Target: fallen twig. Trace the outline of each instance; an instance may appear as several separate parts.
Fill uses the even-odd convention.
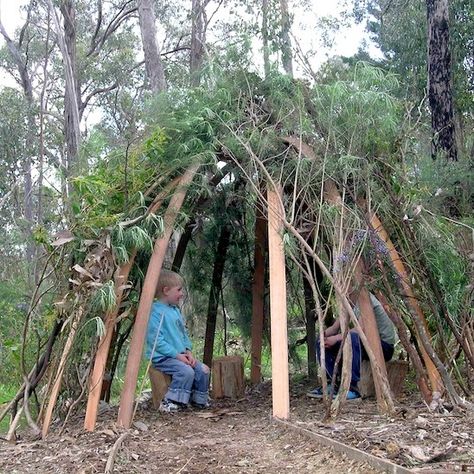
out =
[[[191,456],[187,462],[177,471],[177,474],[181,473],[190,462],[195,456],[194,454],[193,456]]]
[[[112,474],[115,460],[118,451],[122,443],[125,439],[130,434],[128,431],[124,433],[117,439],[112,448],[107,461],[106,466],[104,473],[105,474]]]

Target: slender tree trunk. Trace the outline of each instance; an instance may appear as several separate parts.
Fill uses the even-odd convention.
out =
[[[32,157],[34,153],[35,135],[35,129],[34,104],[32,80],[27,65],[28,58],[24,59],[23,58],[18,45],[14,43],[8,35],[0,19],[0,33],[4,38],[11,56],[18,70],[21,80],[21,84],[27,104],[27,130],[25,147],[26,151],[23,162],[23,177],[24,181],[23,212],[25,220],[25,226],[23,230],[25,238],[26,246],[25,255],[28,268],[32,267],[35,251],[35,247],[31,239],[32,229],[34,224],[32,196],[33,192],[32,179]],[[28,277],[31,288],[34,283],[33,278],[35,272],[28,272]]]
[[[292,53],[290,35],[290,28],[291,24],[290,17],[288,9],[288,0],[280,0],[281,18],[281,43],[282,61],[283,67],[285,71],[289,76],[293,77],[293,70]]]
[[[57,32],[60,43],[64,42],[61,48],[64,63],[66,84],[65,92],[64,115],[64,126],[67,149],[67,158],[68,178],[80,172],[79,156],[80,136],[80,94],[77,62],[76,35],[75,5],[73,0],[67,0],[61,4],[61,11],[64,22],[64,35]]]
[[[191,13],[192,17],[191,45],[190,58],[190,67],[191,85],[198,86],[200,82],[201,71],[203,62],[205,42],[206,42],[206,26],[207,20],[205,10],[207,2],[206,0],[192,0],[192,9]]]
[[[260,383],[261,379],[261,359],[264,318],[265,278],[265,257],[268,248],[267,235],[267,220],[261,204],[257,202],[256,213],[254,255],[254,272],[252,286],[252,314],[251,337],[251,383],[254,384]]]
[[[186,224],[184,231],[181,235],[180,239],[177,246],[172,265],[171,267],[172,271],[179,272],[184,258],[187,247],[191,239],[193,227],[195,223],[194,221],[191,221]]]
[[[269,46],[268,41],[268,0],[262,0],[262,33],[263,49],[264,67],[265,77],[268,77],[270,72]]]
[[[146,72],[151,90],[158,93],[166,90],[167,88],[163,65],[161,60],[160,53],[156,38],[155,14],[154,12],[152,0],[138,0],[138,8],[140,28],[144,52]]]
[[[204,351],[203,362],[210,367],[212,363],[217,316],[217,312],[219,300],[219,294],[221,286],[227,251],[230,242],[231,232],[229,226],[225,225],[221,231],[215,255],[214,266],[210,292],[207,316]]]
[[[307,278],[303,275],[303,284],[305,307],[307,343],[307,353],[308,375],[311,380],[315,379],[317,375],[316,352],[316,305],[314,300],[313,293],[310,283]]]
[[[432,158],[435,159],[440,155],[451,161],[458,161],[453,108],[453,102],[451,72],[451,55],[449,43],[449,23],[448,0],[426,0],[428,29],[428,91],[432,125]]]

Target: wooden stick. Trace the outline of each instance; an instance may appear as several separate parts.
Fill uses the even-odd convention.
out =
[[[72,316],[71,328],[59,363],[55,380],[49,399],[48,405],[46,411],[42,429],[42,437],[45,438],[48,433],[52,418],[53,411],[55,407],[62,381],[62,377],[64,372],[68,356],[71,350],[80,321],[83,315],[83,309],[79,308],[76,314]]]
[[[363,332],[367,339],[366,350],[370,360],[376,392],[378,408],[383,413],[389,413],[394,411],[394,404],[387,376],[386,368],[380,341],[380,337],[377,329],[375,316],[373,310],[369,294],[363,283],[364,278],[363,273],[363,263],[359,258],[354,271],[354,278],[356,285],[360,290],[359,298],[358,302],[361,316],[361,325]],[[324,184],[324,197],[326,201],[338,206],[342,205],[340,194],[335,183],[331,179],[327,179]]]
[[[118,315],[124,292],[124,286],[128,279],[129,272],[133,266],[136,255],[136,248],[131,253],[128,261],[119,268],[115,276],[115,283],[116,305],[105,317],[105,333],[100,342],[96,355],[94,365],[89,384],[90,387],[84,425],[85,430],[90,431],[94,431],[96,423],[100,398],[102,391],[103,379],[115,326],[116,320]],[[164,199],[177,183],[176,177],[172,182],[167,184],[164,188],[155,198],[149,207],[146,214],[155,213],[161,206]]]
[[[13,420],[12,421],[5,439],[10,442],[15,441],[16,439],[15,431],[20,420],[23,410],[23,405],[17,412]]]
[[[122,392],[117,422],[121,426],[129,428],[132,422],[133,402],[147,326],[155,292],[169,240],[173,230],[175,220],[184,200],[187,188],[199,168],[199,164],[194,164],[185,172],[180,182],[180,187],[171,198],[169,206],[164,217],[164,235],[155,242],[154,250],[149,263],[137,312],[125,374],[125,382]]]
[[[119,267],[115,280],[115,291],[117,303],[113,309],[106,314],[105,321],[105,333],[99,343],[90,380],[90,386],[87,406],[84,424],[84,429],[88,431],[93,431],[95,427],[102,388],[102,383],[111,343],[115,325],[123,295],[123,286],[127,281],[130,270],[134,262],[136,251],[134,251],[130,257],[129,261]]]
[[[376,372],[375,367],[371,364],[376,396],[380,411],[386,413],[390,411],[386,403],[393,407],[393,400],[387,401],[381,384],[388,380],[387,371],[381,344],[380,336],[378,330],[375,316],[369,293],[367,289],[364,285],[364,263],[360,260],[357,265],[354,276],[356,283],[360,289],[358,300],[358,304],[360,312],[361,325],[375,357],[380,373]],[[391,390],[388,384],[388,389],[391,394]]]
[[[118,438],[114,444],[108,457],[104,474],[112,474],[116,456],[120,447],[124,440],[128,437],[130,433],[129,432],[125,432]]]
[[[402,260],[389,236],[375,212],[371,212],[368,217],[371,225],[379,237],[385,244],[388,250],[391,261],[396,272],[400,279],[400,284],[403,288],[405,301],[416,317],[418,317],[422,323],[429,338],[430,336],[426,320],[412,289],[409,283],[409,277]],[[419,346],[422,357],[426,367],[431,386],[432,391],[437,391],[443,393],[444,390],[440,375],[434,363],[428,354],[421,342]],[[419,341],[421,336],[415,324],[415,330]]]
[[[276,184],[275,189],[271,186],[268,190],[268,238],[269,252],[270,298],[272,362],[272,386],[273,416],[282,419],[289,419],[289,380],[288,357],[287,319],[286,302],[286,285],[285,256],[282,236],[283,230],[283,218],[284,212],[281,199],[282,191],[281,184]]]

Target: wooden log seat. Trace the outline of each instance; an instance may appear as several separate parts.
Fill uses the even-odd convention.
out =
[[[213,399],[225,398],[238,399],[243,397],[245,389],[244,378],[244,362],[242,356],[225,356],[213,360],[212,367],[212,389]]]
[[[394,398],[398,398],[403,391],[408,371],[408,362],[401,360],[393,360],[386,363],[388,379]],[[360,394],[363,398],[375,396],[375,389],[370,361],[363,360],[361,366],[361,378],[358,385]]]
[[[150,366],[148,373],[150,378],[152,391],[152,396],[153,408],[158,409],[163,398],[166,393],[171,382],[171,376],[167,375],[156,369]]]

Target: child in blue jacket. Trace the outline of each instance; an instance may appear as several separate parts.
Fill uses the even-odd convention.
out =
[[[191,351],[192,345],[187,333],[182,315],[178,307],[184,296],[182,277],[176,273],[162,269],[155,295],[156,299],[152,308],[147,330],[145,355],[155,368],[163,373],[171,376],[171,383],[160,406],[160,411],[175,412],[187,406],[189,402],[198,408],[207,408],[209,404],[208,390],[209,386],[209,367],[195,359]]]

